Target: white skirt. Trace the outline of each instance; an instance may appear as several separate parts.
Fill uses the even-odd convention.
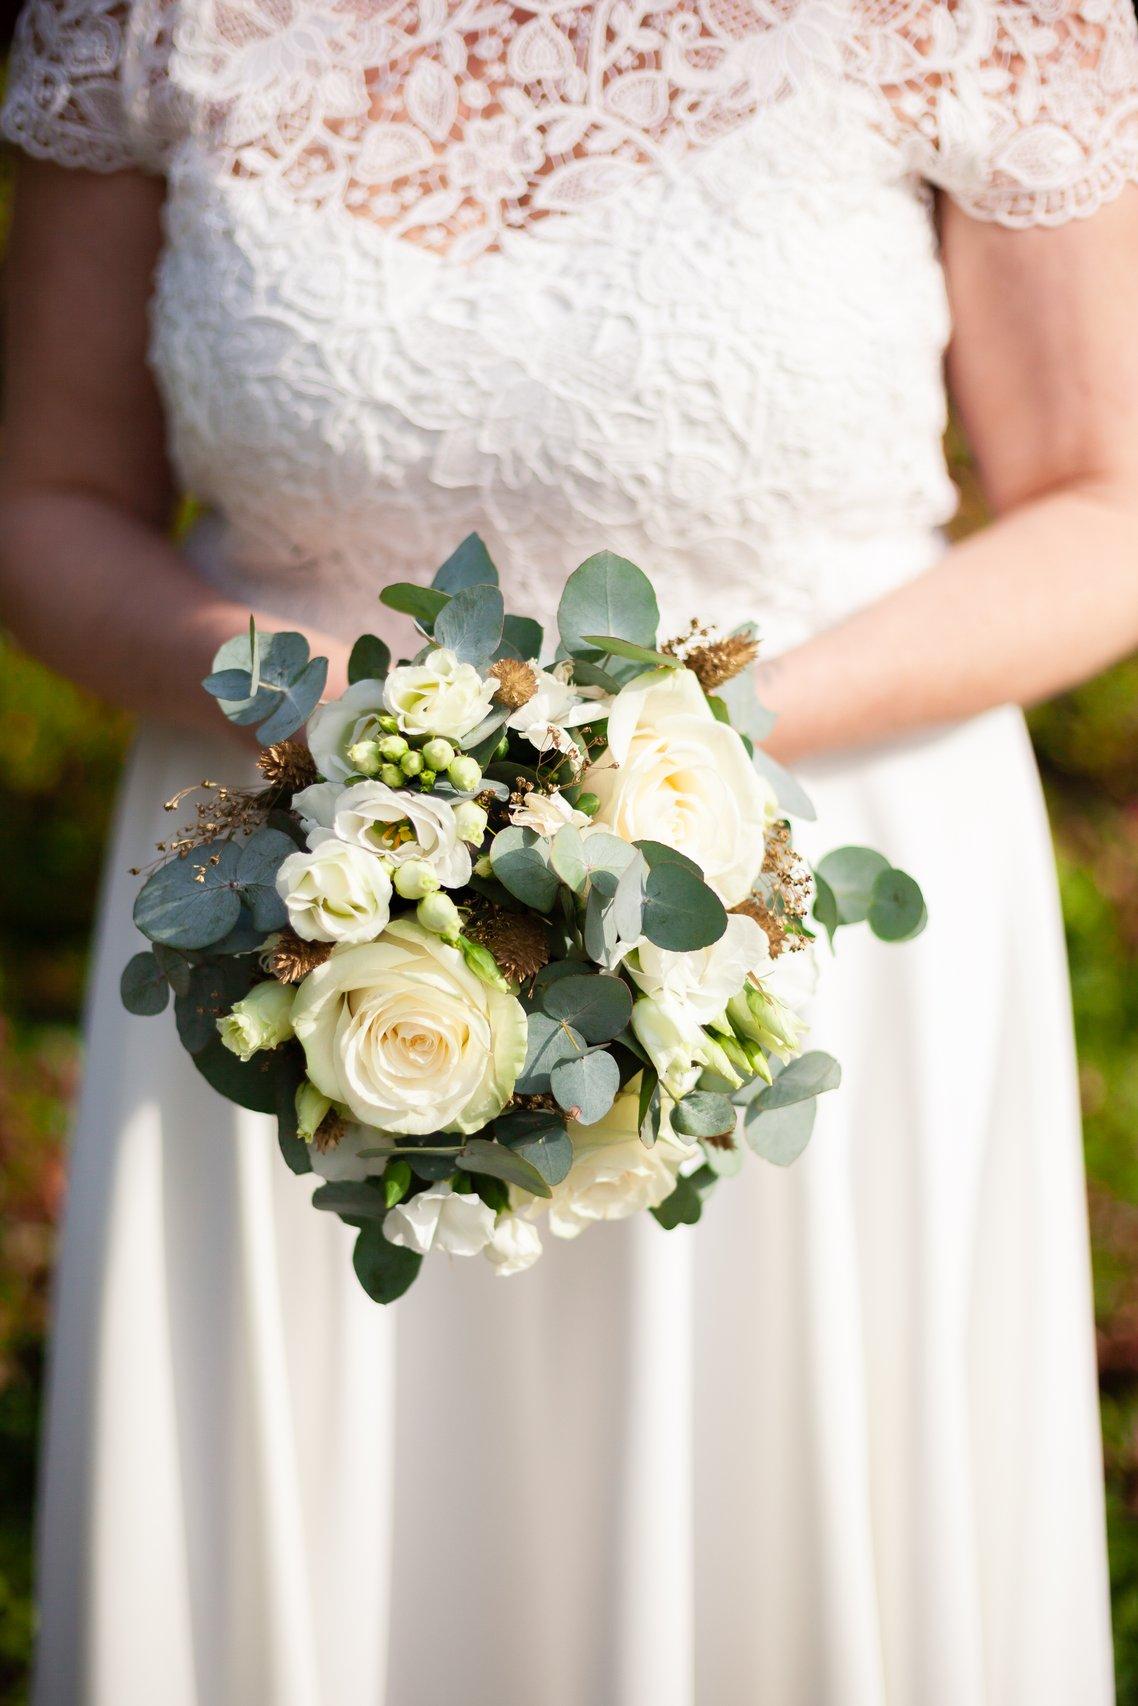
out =
[[[845,1081],[823,1101],[812,1147],[786,1172],[749,1157],[742,1175],[719,1186],[699,1227],[666,1233],[650,1220],[596,1228],[507,1281],[483,1264],[429,1260],[409,1296],[385,1312],[356,1286],[349,1230],[308,1206],[312,1182],[286,1170],[269,1121],[233,1108],[210,1092],[177,1042],[172,1018],[132,1019],[118,1005],[119,970],[141,943],[129,921],[138,865],[169,826],[160,803],[178,787],[233,768],[232,748],[148,730],[130,765],[113,847],[93,982],[86,1080],[74,1146],[51,1372],[41,1524],[42,1624],[36,1706],[712,1706],[1108,1706],[1112,1684],[1085,1207],[1066,971],[1047,826],[1022,718],[1006,710],[935,736],[803,773],[820,812],[808,849],[865,841],[919,877],[930,906],[927,933],[899,948],[847,931],[824,974],[813,1041],[840,1057]]]

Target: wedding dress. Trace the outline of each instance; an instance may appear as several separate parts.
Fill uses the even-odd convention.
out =
[[[867,841],[919,876],[929,903],[928,933],[903,951],[846,939],[824,973],[813,1034],[845,1067],[804,1159],[782,1172],[752,1159],[696,1227],[665,1234],[651,1220],[599,1228],[507,1283],[477,1265],[431,1261],[409,1297],[387,1312],[368,1302],[350,1270],[350,1235],[282,1164],[269,1123],[224,1104],[197,1078],[168,1021],[128,1018],[117,1001],[133,894],[175,788],[233,769],[232,748],[149,725],[138,734],[110,851],[58,1294],[42,1505],[39,1706],[835,1706],[1106,1706],[1112,1687],[1083,1181],[1064,956],[1047,827],[1022,718],[1008,710],[804,772],[819,812],[809,847]],[[671,622],[757,617],[774,653],[932,565],[956,499],[941,455],[947,310],[932,185],[979,218],[1021,228],[1090,217],[1138,174],[1138,39],[1125,0],[529,0],[32,0],[22,17],[5,110],[6,134],[28,152],[99,172],[137,166],[166,178],[165,241],[154,282],[151,353],[179,478],[209,511],[186,547],[203,575],[243,603],[349,635],[378,625],[377,585],[429,574],[471,528],[487,539],[514,608],[548,617],[565,573],[609,545],[653,574]]]

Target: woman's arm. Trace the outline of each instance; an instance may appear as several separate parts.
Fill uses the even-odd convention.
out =
[[[1138,191],[1131,190],[1093,219],[1052,230],[1011,231],[975,221],[947,202],[943,210],[943,247],[955,324],[948,376],[996,521],[950,551],[932,570],[810,641],[758,668],[760,697],[780,715],[768,746],[783,761],[877,741],[976,713],[1003,703],[1031,704],[1090,676],[1138,645]]]
[[[218,732],[228,727],[199,685],[220,642],[247,629],[249,610],[212,590],[187,566],[166,537],[173,499],[160,405],[146,362],[147,306],[158,245],[162,185],[132,171],[103,176],[22,161],[17,174],[16,210],[7,270],[6,401],[0,465],[0,618],[24,646],[51,666],[104,698],[166,721]],[[344,647],[323,634],[310,633],[313,650],[331,657],[330,692],[343,687]],[[258,624],[268,629],[289,625],[257,611]]]

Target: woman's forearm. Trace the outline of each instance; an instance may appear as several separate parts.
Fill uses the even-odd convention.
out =
[[[1091,481],[1071,485],[1019,508],[950,550],[935,567],[833,628],[758,667],[759,696],[780,719],[766,745],[782,762],[877,742],[970,716],[1003,703],[1035,703],[1095,673],[1138,645],[1138,492]]]
[[[246,630],[251,612],[203,582],[160,531],[104,499],[78,490],[31,488],[0,493],[0,617],[21,645],[48,665],[103,699],[144,716],[214,734],[229,727],[200,685],[221,642]],[[346,647],[322,632],[308,631],[313,652],[330,657],[329,692],[340,692],[345,681]],[[290,626],[267,611],[254,611],[258,626],[266,630]]]

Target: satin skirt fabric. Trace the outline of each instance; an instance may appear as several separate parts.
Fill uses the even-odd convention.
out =
[[[1108,1706],[1112,1685],[1085,1207],[1064,955],[1047,827],[1022,719],[1008,710],[906,745],[806,772],[821,824],[799,836],[811,851],[865,841],[919,877],[930,905],[927,934],[899,949],[847,932],[824,970],[812,1040],[842,1060],[843,1086],[824,1100],[811,1148],[785,1172],[755,1160],[717,1190],[698,1227],[665,1233],[649,1219],[595,1229],[507,1281],[479,1262],[429,1260],[411,1294],[385,1312],[356,1287],[349,1230],[308,1206],[312,1182],[287,1172],[268,1122],[216,1099],[179,1047],[171,1018],[129,1018],[118,1005],[118,973],[140,943],[130,926],[131,876],[166,826],[159,802],[198,777],[233,771],[232,750],[150,729],[141,736],[121,800],[92,987],[86,1080],[75,1138],[51,1372],[41,1522],[41,1630],[36,1706],[554,1706]]]

